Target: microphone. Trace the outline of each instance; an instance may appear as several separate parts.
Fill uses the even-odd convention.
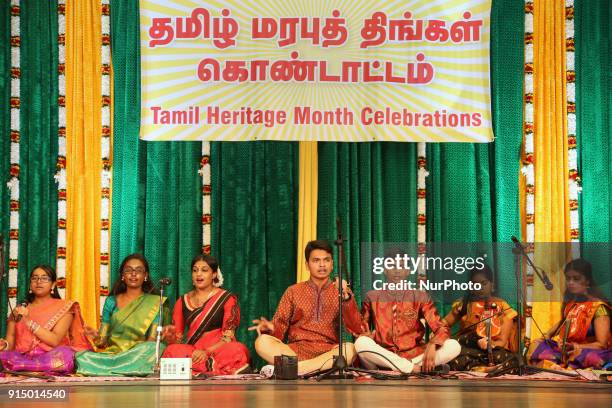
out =
[[[26,301],[22,300],[23,301],[19,302],[19,306],[26,308],[28,304]],[[19,314],[15,317],[15,322],[19,322],[23,317],[23,315]]]
[[[165,277],[165,278],[160,279],[159,284],[161,286],[167,286],[171,284],[172,282],[171,278],[169,278]]]

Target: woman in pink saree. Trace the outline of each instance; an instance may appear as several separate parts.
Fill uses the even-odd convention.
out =
[[[84,335],[83,322],[77,302],[61,299],[56,286],[56,273],[50,266],[41,265],[33,268],[30,277],[30,290],[26,300],[27,306],[17,306],[8,320],[6,339],[0,339],[0,362],[5,369],[13,371],[25,371],[59,375],[73,373],[75,368],[74,359],[76,351],[90,349],[90,345]]]
[[[208,255],[197,255],[192,262],[192,277],[194,289],[179,298],[174,307],[171,326],[164,327],[164,339],[169,344],[162,357],[179,358],[192,358],[192,369],[195,374],[234,374],[247,372],[249,368],[249,357],[248,350],[243,344],[236,341],[235,332],[239,325],[240,311],[237,299],[235,295],[221,288],[222,278],[216,259]]]

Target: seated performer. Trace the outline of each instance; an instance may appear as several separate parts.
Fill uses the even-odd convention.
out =
[[[249,357],[248,350],[243,344],[236,341],[235,333],[240,321],[240,310],[236,296],[228,291],[221,288],[223,278],[216,259],[212,256],[199,254],[192,260],[191,267],[194,289],[178,299],[174,307],[171,325],[164,327],[164,339],[169,344],[162,357],[177,358],[192,358],[192,369],[194,374],[207,373],[216,375],[223,374],[235,374],[249,371]],[[185,344],[178,344],[183,342],[183,334],[187,326]]]
[[[481,286],[480,290],[468,291],[465,297],[454,302],[451,310],[443,320],[450,328],[457,322],[461,323],[458,335],[458,340],[461,345],[461,354],[449,363],[451,369],[457,371],[468,371],[480,366],[485,371],[490,371],[491,367],[503,363],[509,364],[513,362],[512,352],[516,350],[516,335],[515,319],[518,313],[504,300],[494,296],[493,273],[489,266],[470,270],[470,281]],[[490,337],[487,333],[487,321],[490,321]],[[491,340],[491,347],[489,351],[488,342],[489,336]]]
[[[74,372],[74,360],[75,352],[89,348],[89,344],[83,333],[83,322],[78,304],[73,301],[65,301],[61,299],[56,286],[56,274],[52,267],[45,265],[41,265],[33,268],[30,275],[30,289],[26,299],[27,306],[17,306],[8,320],[6,339],[0,339],[0,362],[5,369],[15,371],[21,371],[40,372],[57,375],[68,374]]]
[[[562,310],[562,319],[546,334],[544,339],[538,339],[532,344],[530,358],[531,363],[547,368],[557,369],[566,367],[573,368],[594,368],[599,369],[608,364],[612,363],[612,337],[610,331],[610,305],[597,288],[592,276],[592,265],[584,259],[576,259],[569,262],[564,269],[566,288]]]
[[[111,294],[106,300],[103,309],[102,323],[99,332],[87,326],[84,331],[96,347],[96,352],[88,351],[77,354],[77,373],[89,376],[110,376],[114,375],[143,376],[153,373],[155,364],[156,333],[159,311],[159,297],[151,293],[154,289],[149,276],[149,266],[147,261],[141,254],[133,254],[126,257],[120,266],[121,276],[112,289]],[[159,353],[163,351],[163,343]]]
[[[457,341],[449,339],[449,328],[443,324],[432,300],[424,290],[372,290],[367,292],[360,313],[354,300],[350,302],[346,318],[347,327],[359,327],[361,331],[351,333],[356,336],[355,348],[363,365],[368,369],[394,369],[404,373],[433,371],[435,366],[444,364],[459,355],[460,347]],[[384,271],[387,283],[396,284],[403,282],[410,276],[410,268],[392,268]],[[432,332],[432,336],[426,344],[424,341],[425,327],[420,320],[424,318]],[[342,285],[345,299],[351,298],[352,294],[348,286]],[[390,257],[404,254],[395,251]]]
[[[272,322],[263,317],[253,320],[254,325],[248,329],[257,331],[259,335],[255,343],[255,348],[259,356],[270,364],[274,364],[274,357],[282,355],[298,356],[298,374],[301,375],[331,368],[333,356],[338,354],[338,331],[339,319],[338,291],[329,278],[333,268],[332,248],[327,241],[315,240],[308,243],[305,249],[306,266],[310,273],[310,280],[295,284],[287,288],[280,301]],[[350,365],[355,356],[353,343],[344,343],[343,354]],[[287,335],[287,344],[282,342]]]

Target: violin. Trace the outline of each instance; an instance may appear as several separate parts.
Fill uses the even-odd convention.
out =
[[[503,324],[500,305],[489,299],[490,300],[484,300],[472,302],[471,306],[472,308],[472,312],[480,321],[476,327],[476,334],[480,337],[485,338],[489,338],[489,331],[490,333],[490,338],[494,338],[501,335],[502,325]],[[491,325],[489,329],[487,329],[487,325]]]

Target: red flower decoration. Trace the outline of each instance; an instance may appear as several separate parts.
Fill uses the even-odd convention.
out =
[[[58,74],[61,75],[65,75],[65,65],[64,63],[60,63],[58,66]]]
[[[10,107],[13,108],[20,108],[20,98],[18,97],[11,97],[10,100]]]
[[[19,201],[15,200],[10,200],[10,211],[19,211]]]
[[[205,224],[210,224],[212,220],[212,218],[211,214],[204,214],[202,217],[202,223]]]
[[[17,164],[11,164],[10,167],[10,175],[14,177],[19,177],[20,173],[20,166]]]
[[[202,193],[206,195],[210,195],[212,190],[212,189],[211,185],[204,185],[202,189]]]
[[[211,252],[211,247],[210,245],[206,245],[202,247],[202,251],[204,254],[208,254],[208,256]]]
[[[59,247],[57,250],[57,257],[61,258],[65,258],[66,256],[66,248],[62,247]]]
[[[201,157],[201,166],[204,166],[209,164],[210,160],[210,156],[206,155]]]
[[[19,16],[20,14],[20,9],[19,5],[14,5],[12,6],[11,7],[11,16]]]
[[[426,189],[417,189],[417,197],[420,198],[426,198]]]
[[[16,67],[12,67],[11,70],[11,78],[18,79],[16,78],[20,78],[21,74],[20,68]]]
[[[19,36],[11,36],[11,46],[14,47],[19,47],[21,45],[21,41]]]
[[[533,63],[526,63],[525,66],[525,73],[529,74],[533,74],[534,70],[534,68]]]
[[[16,130],[11,130],[10,133],[10,138],[11,142],[18,143],[19,143],[20,139],[20,132]]]

